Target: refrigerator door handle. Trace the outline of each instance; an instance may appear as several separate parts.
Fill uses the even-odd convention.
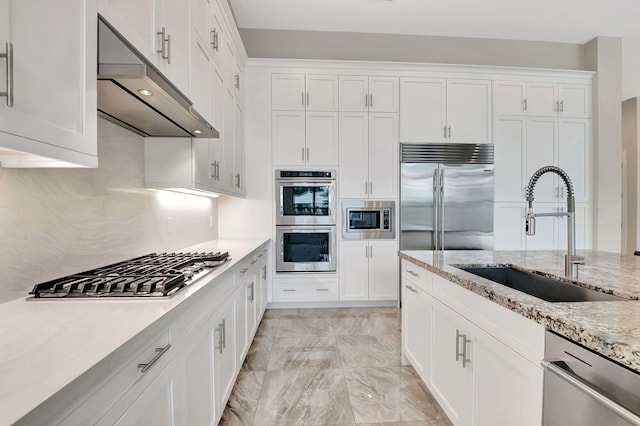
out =
[[[445,228],[444,223],[445,219],[444,214],[444,180],[445,178],[444,173],[445,169],[440,169],[439,190],[439,201],[438,205],[440,210],[439,217],[440,222],[439,224],[440,236],[439,241],[440,245],[439,249],[444,250],[445,243],[444,238],[445,240]]]
[[[434,250],[439,250],[439,213],[440,197],[439,199],[440,191],[440,172],[439,168],[434,169],[433,182],[433,193],[434,207],[433,240]]]

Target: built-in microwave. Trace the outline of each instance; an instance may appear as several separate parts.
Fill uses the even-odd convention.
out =
[[[275,181],[276,205],[276,225],[336,225],[336,174],[334,170],[322,171],[292,170],[277,170]]]
[[[333,226],[277,226],[276,231],[276,272],[336,272],[336,225]]]
[[[343,212],[343,222],[342,233],[343,239],[395,239],[395,201],[353,200],[345,200],[342,202]]]

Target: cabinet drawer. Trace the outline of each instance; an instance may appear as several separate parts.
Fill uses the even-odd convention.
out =
[[[337,280],[324,280],[304,279],[304,281],[300,280],[274,280],[273,289],[273,302],[296,302],[319,301],[338,301],[338,285]]]
[[[407,280],[411,282],[419,287],[424,291],[428,293],[432,292],[432,276],[427,270],[412,263],[404,259],[402,261],[402,279]]]

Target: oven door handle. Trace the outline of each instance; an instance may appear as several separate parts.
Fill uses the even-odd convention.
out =
[[[640,426],[640,417],[626,408],[604,395],[592,385],[571,371],[563,368],[557,365],[561,361],[544,359],[541,363],[542,367],[547,371],[556,375],[579,390],[586,394],[608,408],[619,416],[630,422],[632,425]]]

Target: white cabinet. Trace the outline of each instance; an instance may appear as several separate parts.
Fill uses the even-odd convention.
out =
[[[293,166],[308,165],[336,166],[338,162],[338,113],[330,112],[277,111],[272,111],[272,120],[273,165]]]
[[[272,74],[272,110],[277,111],[283,110],[296,111],[338,111],[338,76],[332,75],[276,74]]]
[[[237,287],[235,295],[236,313],[236,350],[237,364],[242,365],[243,360],[248,350],[257,325],[258,307],[258,303],[256,297],[258,278],[258,269],[248,264],[241,269],[239,276],[239,283]],[[255,264],[257,258],[251,261]]]
[[[15,0],[1,0],[0,5],[0,54],[9,55],[0,58],[0,92],[7,92],[7,96],[0,96],[0,161],[3,167],[97,167],[96,86],[97,29],[95,0],[71,0],[64,3]],[[7,69],[12,73],[7,83]],[[46,41],[45,45],[36,41]]]
[[[159,7],[159,0],[140,0],[133,2],[126,0],[98,0],[98,12],[112,25],[141,53],[148,59],[155,62],[156,56],[156,40],[159,36],[156,35],[157,19],[157,11]]]
[[[494,154],[494,183],[494,201],[499,202],[505,202],[524,201],[524,188],[530,175],[526,175],[524,167],[525,162],[526,136],[526,121],[525,117],[509,116],[495,116],[493,126]]]
[[[175,86],[185,93],[189,93],[190,43],[191,34],[189,2],[182,0],[159,0],[159,24],[156,28],[156,60],[160,70]]]
[[[400,82],[400,142],[422,142],[491,143],[491,80],[425,78],[401,77]]]
[[[424,382],[430,381],[431,369],[431,333],[432,329],[431,322],[431,297],[423,290],[404,275],[402,281],[402,328],[403,352]]]
[[[398,151],[398,116],[394,113],[369,113],[355,112],[351,113],[340,113],[340,146],[339,164],[341,176],[341,183],[339,187],[341,198],[393,198],[397,197]]]
[[[340,98],[339,107],[340,111],[349,112],[398,112],[398,77],[360,76],[345,76],[341,75],[339,78],[339,94]]]
[[[522,317],[459,286],[424,270],[420,273],[408,274],[408,262],[403,261],[403,353],[416,369],[453,424],[481,426],[540,425],[542,418],[542,397],[543,371],[538,365],[544,353],[544,327]],[[423,273],[432,278],[431,285],[420,284]]]
[[[273,278],[273,302],[326,302],[339,300],[338,282],[338,278],[306,277],[303,282],[298,278]]]
[[[397,240],[364,240],[362,241],[341,241],[340,246],[340,300],[398,300],[398,279]]]
[[[525,229],[524,220],[526,203],[524,201],[520,203],[494,203],[494,250],[525,250]]]
[[[564,83],[520,81],[493,81],[494,114],[509,115],[519,115],[572,118],[590,118],[592,114],[591,84],[572,84]]]
[[[235,305],[232,301],[224,305],[214,314],[212,322],[213,326],[214,358],[213,356],[214,372],[214,394],[217,420],[221,416],[234,384],[237,371],[235,343]]]
[[[469,415],[468,411],[471,398],[471,387],[468,382],[469,371],[472,367],[471,350],[467,336],[467,320],[463,317],[445,305],[436,300],[432,300],[431,307],[432,334],[431,371],[431,385],[434,395],[453,423],[457,425],[470,424],[468,419]]]
[[[191,345],[186,348],[184,357],[185,379],[185,408],[184,412],[185,418],[185,424],[196,426],[210,426],[216,418],[213,383],[214,378],[213,367],[213,351],[212,328],[205,326],[203,330],[191,337]]]
[[[221,50],[221,44],[225,38],[226,31],[222,23],[223,21],[221,13],[215,0],[191,0],[191,16],[192,26],[199,40],[206,44],[209,51],[217,62],[220,62]]]

